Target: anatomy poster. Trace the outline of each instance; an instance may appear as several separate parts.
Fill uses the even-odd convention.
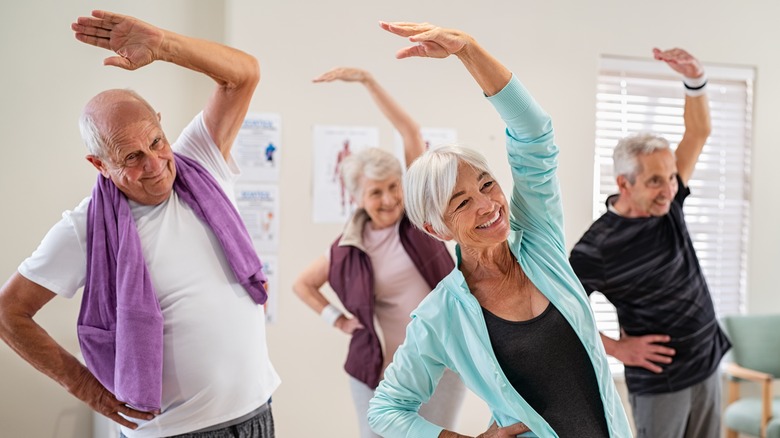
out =
[[[356,207],[345,188],[344,181],[340,172],[340,164],[350,155],[366,148],[378,146],[378,129],[371,127],[351,127],[318,125],[313,128],[313,222],[318,223],[345,223]]]
[[[232,150],[233,157],[242,171],[240,181],[253,181],[278,182],[279,178],[281,142],[281,115],[275,114],[248,113],[235,141]]]

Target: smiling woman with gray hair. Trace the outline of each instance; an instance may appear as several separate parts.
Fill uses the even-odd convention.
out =
[[[376,148],[369,148],[349,156],[342,162],[340,171],[347,191],[352,198],[356,200],[360,200],[363,194],[363,179],[379,181],[394,177],[401,179],[402,175],[402,169],[400,163],[397,158],[390,153],[382,149]]]
[[[398,346],[403,342],[410,313],[441,279],[451,271],[454,265],[451,255],[444,245],[413,226],[404,213],[401,163],[391,154],[379,148],[370,148],[347,156],[340,165],[341,176],[346,190],[358,206],[341,235],[333,244],[327,256],[321,256],[300,274],[293,287],[296,294],[330,325],[352,336],[345,368],[350,377],[350,387],[358,418],[359,438],[375,438],[367,423],[368,402]],[[402,135],[407,163],[414,161],[426,149],[418,126],[379,85],[367,71],[353,68],[337,68],[317,78],[316,82],[335,80],[358,81],[364,84],[379,107]],[[453,427],[466,389],[454,373],[448,371],[431,399],[420,412],[430,421],[445,427]],[[320,291],[326,282],[332,287],[342,304],[352,316],[345,315],[328,301]],[[375,318],[381,331],[375,327]]]
[[[405,183],[406,212],[414,224],[436,238],[457,242],[457,266],[414,311],[404,343],[398,350],[369,406],[369,424],[382,437],[459,437],[464,436],[432,424],[417,415],[417,408],[428,398],[445,368],[457,372],[467,387],[489,405],[494,423],[481,437],[513,437],[517,435],[545,437],[630,437],[631,432],[612,378],[586,294],[568,262],[565,249],[561,200],[556,172],[558,149],[554,142],[551,119],[512,73],[465,33],[424,23],[381,23],[384,29],[419,44],[399,51],[398,59],[414,56],[440,58],[455,55],[462,62],[506,123],[507,149],[513,180],[511,199],[507,200],[481,154],[472,150],[453,147],[431,150],[416,160],[408,170]]]

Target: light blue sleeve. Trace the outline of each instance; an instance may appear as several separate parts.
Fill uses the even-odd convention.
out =
[[[442,350],[432,330],[418,318],[414,318],[407,327],[406,339],[396,352],[391,363],[385,371],[384,378],[377,388],[368,408],[368,422],[374,432],[385,438],[437,438],[443,428],[427,421],[417,413],[421,405],[429,400],[446,367],[437,359]]]
[[[506,123],[507,151],[513,179],[513,189],[510,202],[510,222],[513,229],[535,230],[550,235],[564,249],[563,214],[559,184],[556,174],[557,166],[558,147],[554,144],[553,128],[551,118],[534,99],[518,79],[514,75],[509,83],[498,93],[488,98]]]

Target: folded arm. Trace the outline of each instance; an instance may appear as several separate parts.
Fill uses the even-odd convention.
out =
[[[441,427],[431,423],[418,414],[421,404],[429,400],[445,369],[443,364],[434,359],[439,353],[431,350],[438,344],[433,340],[437,337],[418,319],[414,318],[407,328],[405,341],[396,351],[392,362],[385,371],[384,376],[369,404],[368,421],[374,432],[384,437],[391,438],[413,436],[430,437],[447,436],[446,431]],[[424,342],[417,342],[421,338]]]
[[[298,277],[293,284],[293,289],[297,296],[315,312],[321,315],[323,311],[330,303],[320,290],[328,280],[329,262],[325,256],[322,256],[310,264]],[[334,323],[335,327],[348,334],[352,334],[356,330],[364,328],[356,318],[351,318],[342,314]]]
[[[674,349],[665,346],[664,344],[670,341],[670,336],[661,334],[655,334],[640,336],[630,336],[621,331],[621,337],[617,340],[600,333],[601,339],[604,345],[606,353],[621,361],[624,365],[644,368],[654,373],[659,374],[663,372],[663,368],[658,364],[665,365],[671,364],[673,357],[676,353]]]
[[[0,337],[22,358],[65,388],[69,392],[87,404],[94,410],[128,428],[135,429],[136,424],[122,417],[120,413],[129,417],[147,420],[154,419],[153,414],[132,409],[126,406],[97,381],[87,368],[57,343],[33,318],[38,311],[56,295],[47,289],[27,279],[16,272],[0,290]]]

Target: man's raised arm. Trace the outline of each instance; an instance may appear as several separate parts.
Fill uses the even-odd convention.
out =
[[[241,51],[218,43],[190,37],[159,28],[132,17],[99,10],[92,12],[92,17],[80,17],[71,27],[79,41],[115,52],[116,56],[107,57],[103,64],[133,70],[159,60],[170,62],[207,75],[217,82],[218,86],[207,102],[204,111],[204,119],[207,129],[223,156],[227,159],[236,136],[241,126],[260,76],[259,64],[254,57]]]
[[[684,50],[677,48],[663,51],[657,48],[653,50],[655,59],[666,62],[672,69],[683,75],[686,88],[686,93],[684,111],[684,118],[685,130],[682,138],[675,152],[677,163],[678,173],[683,183],[687,186],[704,145],[711,132],[711,125],[709,105],[705,87],[707,81],[703,67],[697,59]]]

